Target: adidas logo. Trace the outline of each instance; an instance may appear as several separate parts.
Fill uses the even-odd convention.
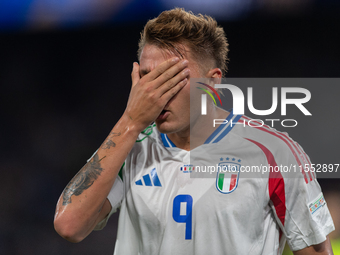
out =
[[[143,185],[148,186],[157,186],[161,187],[162,186],[157,174],[156,169],[157,168],[153,168],[149,174],[144,175],[142,179],[140,179],[135,182],[137,186],[138,185],[143,186]],[[144,181],[144,185],[143,183]]]

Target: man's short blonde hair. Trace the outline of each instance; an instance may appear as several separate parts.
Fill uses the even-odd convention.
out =
[[[195,15],[191,12],[186,12],[184,9],[176,8],[171,10],[162,12],[158,17],[148,21],[141,33],[141,37],[139,42],[138,57],[140,59],[141,52],[146,44],[154,45],[163,49],[166,49],[178,54],[182,57],[185,55],[184,48],[183,46],[187,46],[191,52],[192,57],[202,66],[204,67],[205,63],[212,62],[212,66],[208,68],[221,68],[223,75],[227,71],[228,51],[228,42],[223,28],[218,26],[216,20],[209,16],[200,14]]]

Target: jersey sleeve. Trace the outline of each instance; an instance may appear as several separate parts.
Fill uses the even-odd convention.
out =
[[[321,243],[326,240],[326,236],[334,229],[334,225],[321,189],[317,181],[315,173],[308,170],[310,165],[310,160],[299,145],[294,142],[295,147],[290,147],[278,158],[276,163],[278,167],[282,167],[286,166],[286,171],[281,170],[279,173],[272,173],[268,181],[268,190],[272,208],[276,219],[287,240],[288,244],[292,251],[300,250],[309,246]]]
[[[121,205],[124,195],[124,186],[122,178],[122,172],[124,168],[125,164],[126,163],[124,163],[120,170],[118,175],[107,197],[110,203],[112,208],[109,214],[100,222],[95,226],[94,230],[99,230],[103,229],[106,225],[111,215],[117,211],[117,210]],[[89,162],[97,152],[98,150],[86,161]]]
[[[99,230],[103,229],[106,225],[111,215],[117,211],[117,210],[121,205],[124,195],[124,187],[123,182],[120,176],[117,176],[117,177],[107,197],[112,207],[111,211],[110,212],[107,216],[107,217],[102,220],[102,221],[98,223],[94,229],[95,230]]]

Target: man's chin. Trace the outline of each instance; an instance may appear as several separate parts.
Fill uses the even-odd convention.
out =
[[[173,124],[166,120],[156,120],[155,123],[157,128],[159,132],[166,134],[172,133],[176,132],[177,129],[176,128]]]

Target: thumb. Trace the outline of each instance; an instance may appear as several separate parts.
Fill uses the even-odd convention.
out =
[[[137,84],[140,79],[139,68],[139,64],[136,62],[134,62],[133,65],[133,69],[131,74],[132,82],[132,87],[133,87]]]

